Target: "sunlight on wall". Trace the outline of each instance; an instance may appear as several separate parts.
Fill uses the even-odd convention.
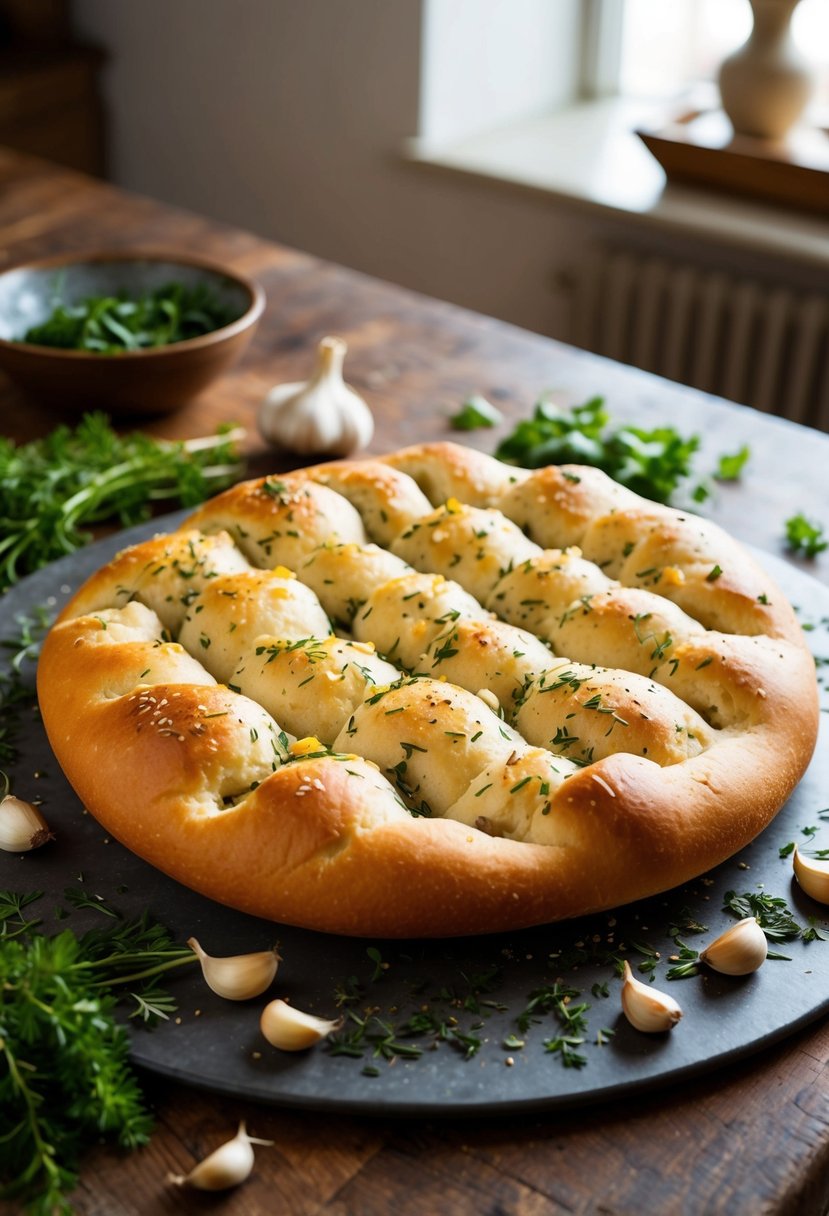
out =
[[[746,40],[752,28],[751,8],[747,0],[626,0],[621,57],[620,92],[629,96],[658,99],[671,97],[699,80],[714,80],[721,61]],[[829,3],[825,0],[801,0],[792,18],[792,34],[796,45],[817,71],[819,78],[817,101],[829,105]]]

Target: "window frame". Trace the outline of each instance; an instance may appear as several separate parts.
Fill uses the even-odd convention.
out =
[[[624,0],[584,0],[580,55],[580,100],[596,100],[619,95],[620,89],[622,47],[626,5]]]

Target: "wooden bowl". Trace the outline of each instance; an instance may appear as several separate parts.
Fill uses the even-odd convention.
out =
[[[260,286],[234,273],[186,254],[102,252],[59,256],[14,267],[0,274],[0,368],[25,392],[52,409],[73,413],[100,408],[110,415],[161,414],[171,412],[195,396],[237,359],[250,341],[266,302]],[[53,348],[14,340],[47,318],[53,310],[57,291],[62,302],[70,305],[89,297],[122,293],[136,298],[173,281],[191,288],[204,283],[236,319],[204,335],[158,347],[107,354]]]

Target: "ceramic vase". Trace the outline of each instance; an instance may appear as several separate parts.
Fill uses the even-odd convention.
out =
[[[737,133],[772,140],[780,139],[797,122],[810,98],[814,84],[813,74],[807,61],[794,44],[791,32],[791,19],[799,0],[750,0],[754,18],[753,30],[746,42],[722,63],[718,77],[723,108]]]

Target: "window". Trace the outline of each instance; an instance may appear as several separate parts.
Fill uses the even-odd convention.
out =
[[[635,0],[624,0],[624,13],[618,45],[618,91],[625,96],[657,100],[674,97],[701,81],[715,81],[721,61],[745,41],[753,27],[749,0]],[[794,42],[817,71],[818,87],[815,102],[821,106],[829,106],[829,4],[824,0],[801,0],[792,18],[792,31]]]
[[[581,101],[618,96],[638,104],[669,105],[673,99],[687,101],[702,82],[709,82],[703,105],[717,103],[711,84],[723,59],[744,42],[752,27],[750,0],[508,0],[424,0],[419,135],[432,144],[444,144],[553,113]],[[793,39],[816,70],[818,85],[812,115],[817,125],[829,126],[829,0],[800,0],[792,19]]]

